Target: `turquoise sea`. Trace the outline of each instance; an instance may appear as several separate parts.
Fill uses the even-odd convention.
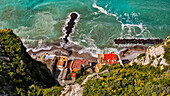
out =
[[[46,47],[46,43],[52,43],[60,38],[64,35],[62,29],[68,16],[70,12],[78,12],[80,15],[80,19],[78,23],[74,33],[70,37],[72,41],[83,46],[90,48],[100,48],[98,49],[110,48],[114,45],[112,41],[116,38],[160,38],[165,39],[167,35],[170,35],[170,0],[0,0],[0,28],[8,28],[13,29],[15,33],[21,37],[26,47]]]

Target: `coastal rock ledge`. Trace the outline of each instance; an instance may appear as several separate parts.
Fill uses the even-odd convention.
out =
[[[132,65],[134,63],[145,65],[149,65],[148,64],[156,67],[157,66],[161,66],[162,69],[164,65],[165,66],[166,66],[170,64],[170,34],[166,39],[165,41],[160,44],[156,46],[151,46],[147,48],[146,52],[139,55],[133,60],[129,63]]]

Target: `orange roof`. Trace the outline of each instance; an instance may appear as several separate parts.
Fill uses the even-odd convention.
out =
[[[75,71],[76,72],[80,70],[81,69],[74,69],[71,71]]]
[[[94,70],[97,74],[102,67],[102,65],[100,64],[96,64],[96,65]]]
[[[57,64],[59,66],[63,66],[64,62],[68,61],[67,60],[67,57],[59,57]]]
[[[96,66],[94,70],[97,74],[99,71],[99,70]]]
[[[101,69],[102,67],[102,65],[100,64],[95,65],[99,68],[97,69]]]

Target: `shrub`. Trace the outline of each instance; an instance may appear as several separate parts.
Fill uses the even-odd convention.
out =
[[[108,69],[114,70],[105,76],[103,74],[100,79],[94,78],[89,79],[84,86],[83,95],[83,96],[88,95],[98,95],[102,96],[113,95],[137,95],[135,96],[141,95],[148,96],[156,94],[156,95],[165,94],[170,94],[170,92],[167,90],[170,88],[169,85],[169,78],[166,77],[161,79],[160,76],[161,77],[162,77],[166,70],[160,70],[160,68],[158,67],[148,66],[150,65],[145,66],[140,64],[139,65],[135,64],[131,66],[129,65],[125,65],[125,67],[122,67],[118,64],[114,64],[116,65],[111,65]],[[159,77],[160,79],[158,79]]]
[[[137,59],[140,59],[145,56],[146,53],[141,53],[138,57],[137,55]]]

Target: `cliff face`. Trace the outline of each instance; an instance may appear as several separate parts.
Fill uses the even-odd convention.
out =
[[[26,51],[26,49],[23,45],[19,37],[14,34],[11,29],[6,29],[4,30],[0,30],[0,95],[16,95],[28,90],[30,85],[31,86],[34,85],[39,87],[41,88],[45,88],[53,86],[55,83],[55,82],[45,64],[36,61],[30,57]]]
[[[131,62],[130,63],[132,66],[132,62],[133,63],[135,62],[139,64],[141,63],[143,65],[147,65],[149,64],[156,67],[157,66],[169,65],[170,63],[170,36],[168,36],[164,42],[156,46],[151,46],[147,48],[146,52],[141,54],[136,57],[138,58],[136,58]]]

